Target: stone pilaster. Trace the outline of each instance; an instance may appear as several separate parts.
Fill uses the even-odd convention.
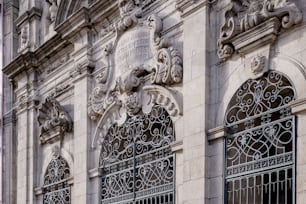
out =
[[[16,24],[19,36],[19,40],[18,53],[25,53],[29,51],[32,51],[38,48],[41,42],[40,41],[41,36],[40,35],[41,31],[40,30],[40,23],[42,11],[39,6],[37,1],[32,0],[28,1],[24,0],[20,2],[19,16],[16,20]]]
[[[90,137],[89,120],[87,116],[87,110],[86,108],[88,99],[87,95],[90,83],[88,77],[84,77],[74,83],[74,91],[75,95],[74,96],[74,141],[73,139],[74,151],[73,153],[74,157],[74,171],[74,184],[72,192],[72,203],[89,203],[88,196],[89,184],[88,167],[88,163],[90,160],[89,153],[90,141]]]
[[[306,121],[306,99],[301,99],[291,102],[290,107],[291,105],[292,112],[296,117],[296,136],[297,134],[296,143],[296,179],[296,192],[296,203],[303,203],[305,199],[306,195],[306,182],[305,178],[306,168],[305,148],[306,142],[306,129],[305,125]]]
[[[33,68],[29,68],[28,72],[24,72],[19,78],[19,80],[25,83],[19,83],[20,86],[16,89],[14,91],[17,97],[17,101],[15,103],[17,123],[17,160],[17,191],[16,195],[17,200],[17,204],[22,203],[34,203],[35,198],[33,189],[37,184],[38,179],[35,173],[37,169],[37,154],[39,146],[39,141],[37,129],[38,126],[36,121],[37,107],[39,100],[38,93],[36,89],[37,85],[36,82],[37,78],[37,74]]]
[[[75,59],[74,64],[74,68],[70,71],[70,75],[73,79],[74,87],[74,138],[73,142],[74,150],[73,154],[74,158],[74,176],[74,185],[72,191],[72,203],[91,203],[89,195],[89,176],[88,172],[89,168],[89,161],[93,158],[90,158],[90,142],[91,136],[89,124],[89,119],[87,115],[87,109],[86,109],[88,101],[88,93],[90,93],[90,74],[94,66],[91,57],[91,51],[90,47],[91,43],[91,35],[90,30],[85,28],[81,30],[80,29],[78,37],[73,38],[69,39],[74,45],[75,49],[71,56]]]
[[[178,1],[178,6],[181,6],[182,12],[184,36],[184,49],[183,53],[184,59],[184,68],[183,91],[184,95],[183,99],[184,109],[182,122],[184,127],[183,136],[183,149],[182,160],[183,166],[182,175],[177,174],[177,178],[182,177],[181,185],[177,187],[177,192],[179,203],[204,203],[206,187],[205,188],[206,177],[205,173],[206,161],[205,148],[206,148],[205,123],[206,106],[205,98],[207,93],[206,89],[207,71],[205,68],[208,63],[207,58],[206,49],[207,45],[206,38],[208,34],[207,28],[208,14],[208,8],[204,0],[197,3],[194,1]],[[179,172],[180,168],[176,170]]]

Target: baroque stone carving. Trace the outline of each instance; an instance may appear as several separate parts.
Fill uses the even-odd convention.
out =
[[[51,4],[49,8],[50,15],[50,19],[52,23],[55,21],[58,9],[57,0],[52,0],[48,2]]]
[[[265,56],[261,56],[260,55],[253,57],[251,61],[251,71],[256,75],[263,71],[265,67],[266,60]]]
[[[288,0],[232,0],[229,9],[225,12],[224,17],[223,23],[221,27],[219,40],[218,41],[218,56],[222,59],[226,59],[232,56],[236,49],[232,42],[235,37],[252,29],[270,19],[275,18],[280,24],[282,28],[287,29],[291,27],[296,24],[300,23],[302,19],[302,13],[292,1]]]
[[[60,154],[60,147],[58,145],[54,145],[52,148],[52,157],[55,159],[59,158]]]
[[[119,0],[118,4],[120,12],[121,18],[116,24],[113,24],[116,34],[113,40],[103,48],[105,66],[96,72],[95,77],[96,85],[90,97],[88,104],[88,114],[91,119],[98,121],[92,145],[95,148],[96,142],[102,141],[110,126],[115,123],[120,124],[124,122],[128,115],[136,115],[141,110],[145,113],[149,113],[152,107],[157,104],[163,106],[169,113],[172,117],[176,118],[182,113],[181,96],[176,90],[170,88],[171,85],[181,83],[183,76],[183,65],[182,58],[178,50],[171,46],[169,40],[160,34],[163,28],[163,22],[158,16],[153,14],[147,18],[142,17],[141,6],[144,1],[135,1]]]
[[[29,28],[28,26],[24,26],[21,30],[20,39],[20,46],[18,50],[18,52],[22,52],[25,49],[30,48],[29,32]]]
[[[69,115],[64,108],[54,97],[50,96],[48,96],[45,100],[45,102],[40,106],[39,111],[37,118],[39,123],[40,129],[40,139],[42,143],[44,143],[52,139],[52,140],[57,138],[57,136],[62,136],[66,132],[71,132],[72,130],[72,121]]]

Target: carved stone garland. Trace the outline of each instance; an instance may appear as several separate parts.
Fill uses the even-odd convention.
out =
[[[161,36],[161,32],[163,28],[163,24],[160,18],[156,15],[152,15],[145,19],[142,16],[141,12],[142,8],[136,1],[119,0],[118,2],[121,18],[117,23],[111,25],[108,30],[116,33],[115,38],[108,44],[104,47],[105,66],[100,69],[95,77],[96,81],[96,85],[90,97],[88,104],[88,112],[90,119],[98,121],[93,141],[91,146],[95,147],[97,142],[101,144],[110,127],[115,123],[122,124],[128,115],[134,115],[141,111],[145,113],[149,113],[155,104],[162,105],[172,117],[178,117],[182,112],[181,94],[168,86],[182,82],[183,73],[182,60],[180,53],[176,49],[172,47],[167,39]]]
[[[292,1],[288,0],[231,0],[230,7],[224,14],[224,21],[221,28],[218,43],[218,55],[220,59],[226,59],[232,56],[235,51],[243,46],[263,40],[266,40],[268,32],[273,32],[274,35],[272,39],[268,39],[273,41],[275,39],[280,27],[287,29],[301,22],[302,18],[302,13]],[[244,40],[244,44],[242,46],[241,39],[248,38]],[[255,27],[261,27],[256,31]],[[251,33],[250,35],[244,36],[247,33]],[[252,39],[249,39],[251,35]],[[240,45],[236,41],[239,41]],[[268,25],[263,25],[265,23]],[[257,37],[253,35],[258,35]]]
[[[59,137],[64,136],[62,135],[66,132],[71,132],[72,130],[72,121],[69,115],[65,110],[55,98],[51,96],[48,96],[45,100],[45,101],[41,106],[39,109],[38,117],[38,120],[40,128],[40,137],[41,143],[49,142],[55,140]]]

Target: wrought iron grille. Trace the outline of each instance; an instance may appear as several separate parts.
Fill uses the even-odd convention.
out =
[[[56,158],[52,159],[48,166],[44,177],[43,196],[43,203],[46,204],[70,204],[71,200],[70,193],[70,187],[68,183],[67,184],[67,180],[70,176],[70,171],[69,166],[67,162],[63,157],[59,156]]]
[[[295,203],[295,119],[292,115],[288,103],[293,100],[295,96],[295,92],[289,80],[283,75],[274,71],[272,71],[260,79],[254,80],[249,80],[242,85],[235,94],[231,101],[226,114],[225,123],[226,130],[228,134],[226,138],[226,175],[227,203],[230,204],[287,204]]]
[[[150,114],[140,114],[135,116],[129,117],[123,126],[113,125],[110,129],[102,145],[100,157],[100,167],[102,171],[101,182],[101,203],[118,203],[157,204],[174,204],[174,190],[175,160],[170,148],[170,144],[174,139],[174,131],[173,124],[169,115],[161,106],[154,106]]]

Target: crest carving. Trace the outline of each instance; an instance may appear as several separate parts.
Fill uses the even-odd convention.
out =
[[[90,119],[98,121],[98,123],[92,144],[93,148],[98,141],[102,141],[110,126],[114,123],[122,124],[129,115],[136,115],[141,111],[145,113],[149,113],[153,105],[157,104],[164,105],[165,109],[171,112],[171,117],[178,117],[182,111],[181,100],[180,93],[170,86],[180,83],[183,77],[183,63],[182,58],[178,50],[173,47],[167,38],[162,36],[163,22],[158,16],[154,14],[146,18],[142,17],[142,13],[141,0],[139,4],[135,1],[119,0],[118,4],[121,18],[118,22],[112,25],[116,33],[115,37],[103,48],[104,66],[98,70],[95,75],[96,85],[90,97],[88,104],[88,112]]]
[[[260,73],[264,70],[265,66],[266,60],[265,56],[258,55],[258,56],[253,57],[251,61],[251,71],[256,75]]]
[[[39,111],[37,118],[39,123],[40,131],[40,139],[42,143],[55,139],[59,136],[63,136],[65,132],[71,132],[72,130],[72,121],[69,115],[64,108],[54,97],[50,96],[48,96],[45,100],[45,102],[40,106]]]
[[[241,35],[241,34],[246,33],[257,26],[269,20],[274,18],[275,20],[276,27],[273,34],[277,35],[279,31],[279,26],[282,28],[287,29],[298,23],[302,22],[302,13],[292,1],[288,0],[231,0],[229,8],[224,15],[223,23],[220,30],[220,36],[218,42],[218,55],[220,59],[226,59],[232,56],[235,51],[236,51],[237,47],[233,42],[234,38]],[[254,41],[259,39],[254,39]]]

